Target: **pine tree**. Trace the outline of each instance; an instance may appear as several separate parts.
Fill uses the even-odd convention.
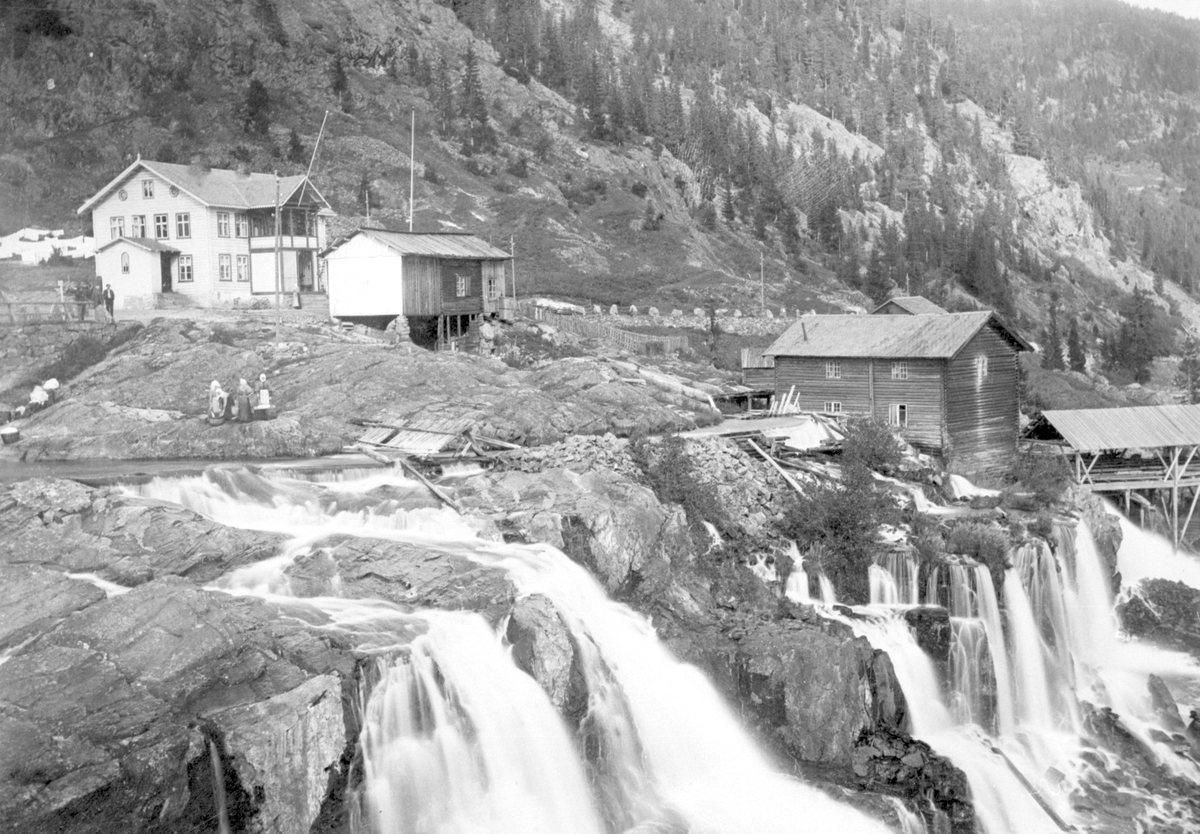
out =
[[[1059,307],[1057,298],[1052,298],[1049,313],[1049,324],[1046,335],[1046,349],[1045,368],[1053,370],[1063,370],[1063,342],[1058,321],[1058,315]]]
[[[459,114],[465,121],[466,125],[463,140],[463,152],[469,155],[474,153],[495,150],[498,145],[498,139],[488,120],[488,110],[482,87],[478,60],[473,48],[473,44],[469,43],[464,59],[462,75]]]
[[[1200,346],[1190,332],[1186,339],[1180,364],[1175,379],[1176,386],[1182,389],[1182,401],[1187,404],[1200,404]]]
[[[1077,323],[1073,320],[1068,335],[1067,348],[1070,370],[1082,373],[1086,371],[1086,354],[1084,346],[1079,333]]]
[[[306,158],[306,149],[294,127],[289,133],[287,156],[288,161],[298,164],[303,163]]]
[[[243,127],[248,134],[259,136],[265,136],[269,133],[271,102],[269,92],[263,83],[257,79],[252,79],[248,87],[243,106]]]

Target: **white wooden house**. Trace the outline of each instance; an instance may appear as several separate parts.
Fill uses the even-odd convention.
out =
[[[160,305],[162,294],[177,293],[204,307],[239,300],[247,304],[253,295],[270,295],[276,292],[276,206],[279,202],[281,291],[320,292],[317,256],[326,243],[326,219],[334,213],[314,185],[303,175],[287,177],[148,161],[139,158],[77,209],[80,216],[90,211],[97,245],[97,277],[104,283],[113,285],[117,307]]]

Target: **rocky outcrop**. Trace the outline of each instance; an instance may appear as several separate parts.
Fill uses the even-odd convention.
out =
[[[532,370],[516,370],[495,359],[394,347],[378,342],[347,341],[324,331],[285,328],[280,334],[257,319],[247,318],[214,325],[184,320],[156,320],[135,339],[66,385],[61,402],[19,422],[22,440],[0,451],[0,460],[34,460],[202,458],[220,459],[317,455],[336,451],[362,434],[361,419],[395,422],[411,417],[471,419],[481,434],[533,445],[557,441],[575,434],[654,432],[695,427],[697,421],[678,406],[669,393],[625,380],[617,369],[600,360],[579,358],[552,363]],[[266,371],[279,416],[271,421],[211,426],[205,421],[207,385],[215,378],[231,391],[239,378],[252,379]]]
[[[941,606],[920,606],[905,610],[903,616],[919,647],[930,657],[938,671],[939,680],[948,680],[948,672],[952,640],[953,636],[949,612]]]
[[[191,783],[203,779],[211,738],[223,736],[229,762],[244,764],[250,817],[282,814],[286,804],[299,820],[326,791],[328,767],[337,767],[346,730],[343,700],[352,700],[356,663],[345,644],[278,615],[258,601],[203,591],[177,577],[154,580],[120,596],[96,598],[87,583],[69,579],[86,590],[75,611],[58,610],[59,622],[11,650],[0,679],[0,796],[0,830],[98,832],[118,830],[211,831],[216,809],[192,801]],[[7,566],[4,587],[35,588],[45,569]],[[39,597],[13,594],[22,610],[39,605]],[[273,758],[278,768],[273,782],[258,769]],[[27,611],[5,621],[31,621],[35,616]]]
[[[462,486],[456,495],[464,509],[494,520],[503,530],[526,541],[550,543],[590,569],[610,593],[622,595],[637,593],[651,594],[669,584],[671,568],[685,568],[695,558],[682,509],[660,504],[652,491],[603,468],[579,473],[564,468],[535,473],[501,472],[481,476]]]
[[[341,595],[364,599],[382,599],[409,608],[431,608],[477,611],[495,623],[510,611],[515,597],[515,589],[503,569],[481,566],[463,556],[406,542],[332,535],[317,541],[297,555],[291,567],[286,569],[292,592],[299,596]]]
[[[284,540],[283,536],[224,527],[188,510],[122,495],[118,491],[92,489],[71,481],[55,479],[31,479],[0,490],[0,563],[41,565],[65,572],[90,573],[123,586],[135,586],[165,575],[183,576],[199,583],[210,582],[232,568],[273,556]]]
[[[587,710],[588,693],[576,647],[568,629],[551,601],[540,594],[520,599],[513,608],[506,635],[512,646],[513,658],[517,665],[537,681],[561,715],[573,726],[578,726]]]
[[[1139,583],[1134,593],[1115,607],[1123,628],[1130,637],[1150,639],[1188,652],[1200,652],[1200,591],[1183,583],[1164,579],[1145,579]]]
[[[976,830],[974,809],[966,776],[947,759],[937,754],[925,742],[882,728],[863,738],[852,753],[853,769],[862,787],[871,790],[898,791],[914,802],[926,816],[929,831],[943,831],[947,829],[935,818],[942,817],[948,825],[950,834],[972,834]]]

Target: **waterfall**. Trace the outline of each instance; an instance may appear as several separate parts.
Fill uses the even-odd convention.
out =
[[[1200,768],[1165,741],[1169,734],[1153,711],[1146,676],[1157,673],[1180,691],[1200,693],[1200,666],[1186,655],[1118,639],[1106,572],[1087,525],[1056,524],[1053,549],[1037,539],[1014,549],[1003,580],[1003,616],[987,568],[966,561],[929,568],[925,600],[943,602],[951,615],[952,636],[949,686],[939,687],[933,663],[918,647],[905,622],[886,606],[891,589],[908,587],[911,567],[889,554],[875,568],[891,577],[872,576],[873,603],[849,616],[830,610],[824,615],[843,620],[890,656],[912,712],[913,734],[947,757],[967,774],[981,828],[988,834],[1011,834],[1080,824],[1069,797],[1105,770],[1117,773],[1123,766],[1113,753],[1090,751],[1107,763],[1098,770],[1081,758],[1086,733],[1080,701],[1112,709],[1125,729],[1171,774],[1200,783]],[[1162,540],[1142,534],[1126,536],[1119,563],[1167,568],[1186,578],[1193,566],[1189,557],[1162,552]],[[1153,787],[1138,788],[1131,779],[1121,791],[1138,797],[1182,830],[1197,830],[1188,808],[1152,795]],[[995,709],[994,723],[988,720],[990,707]]]
[[[687,830],[709,834],[788,834],[835,831],[882,834],[887,827],[798,780],[774,770],[701,671],[674,658],[658,639],[649,620],[608,597],[590,573],[553,548],[483,541],[453,512],[413,507],[394,497],[408,488],[403,479],[375,477],[344,483],[310,483],[234,471],[174,482],[152,482],[135,490],[145,498],[176,502],[229,525],[300,534],[276,557],[232,571],[212,585],[223,592],[262,597],[313,626],[351,636],[362,650],[375,654],[377,681],[363,707],[362,749],[365,776],[354,811],[356,834],[468,834]],[[569,628],[589,694],[581,737],[573,737],[539,686],[513,663],[502,633],[473,612],[409,611],[379,600],[295,596],[286,572],[300,553],[331,532],[407,542],[505,570],[519,593],[548,596]],[[373,491],[395,502],[377,510],[366,506]]]
[[[601,834],[604,830],[568,732],[535,682],[510,663],[496,634],[478,616],[430,611],[423,615],[430,629],[410,644],[408,653],[379,659],[379,678],[363,715],[362,745],[366,780],[358,831],[402,834],[447,834],[477,831],[498,834],[555,834],[566,831]]]

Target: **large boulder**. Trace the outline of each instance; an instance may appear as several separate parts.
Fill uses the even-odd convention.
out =
[[[695,558],[685,516],[679,507],[661,505],[652,491],[606,468],[578,473],[568,469],[550,469],[536,474],[514,471],[491,473],[461,486],[456,496],[466,511],[484,515],[526,541],[547,543],[563,550],[572,558],[589,568],[611,594],[655,593],[668,585],[671,571],[691,564]]]
[[[514,662],[536,680],[547,694],[555,707],[572,726],[577,726],[586,713],[588,694],[576,646],[567,627],[558,611],[547,597],[535,594],[518,600],[513,609],[507,628],[507,638],[512,645]]]
[[[1200,591],[1180,582],[1157,578],[1142,580],[1131,595],[1115,608],[1125,631],[1132,637],[1145,638],[1189,652],[1200,653]]]

